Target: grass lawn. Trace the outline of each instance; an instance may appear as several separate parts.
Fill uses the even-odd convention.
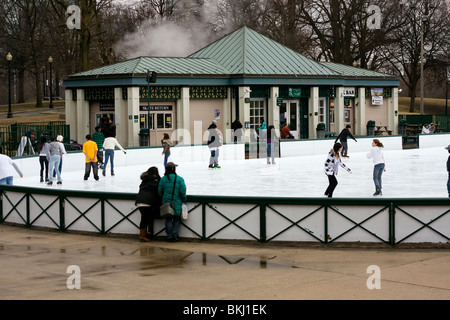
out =
[[[446,115],[446,99],[438,99],[424,98],[424,108],[425,114],[432,115]],[[408,114],[420,114],[420,97],[416,98],[415,103],[415,113],[410,113],[410,97],[399,97],[399,111],[400,115]],[[450,112],[450,100],[449,102],[449,114]]]

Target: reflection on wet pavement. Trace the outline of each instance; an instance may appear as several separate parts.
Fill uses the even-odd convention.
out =
[[[179,250],[157,247],[144,247],[144,246],[139,249],[140,256],[148,259],[145,263],[147,267],[144,269],[149,269],[173,267],[181,267],[200,264],[205,266],[224,265],[242,265],[258,267],[262,269],[265,269],[269,267],[290,267],[274,263],[269,263],[270,261],[275,259],[276,256],[267,257],[265,256],[233,256],[215,255],[206,253],[194,252],[190,252]]]

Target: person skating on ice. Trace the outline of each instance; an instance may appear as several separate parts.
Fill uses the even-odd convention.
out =
[[[343,148],[342,155],[343,158],[349,158],[348,153],[348,139],[349,137],[355,141],[356,142],[357,142],[356,138],[352,135],[351,130],[350,132],[351,126],[349,125],[347,125],[345,129],[343,129],[336,139],[334,143],[338,143],[338,141],[341,143]]]
[[[374,196],[382,196],[382,176],[383,172],[386,172],[385,166],[385,162],[383,152],[384,145],[377,139],[374,139],[372,143],[372,147],[370,151],[367,155],[367,159],[373,159],[374,166],[373,175],[373,179],[375,186],[376,192],[375,190]]]
[[[209,126],[208,130],[209,134],[208,143],[208,147],[210,151],[210,157],[209,168],[212,169],[216,169],[214,168],[220,169],[219,162],[219,149],[223,142],[220,132],[218,129],[215,121],[213,121],[213,123]]]
[[[325,173],[327,176],[329,181],[329,185],[324,195],[332,198],[335,190],[338,184],[336,176],[338,175],[339,167],[342,167],[350,173],[352,173],[351,169],[349,168],[342,162],[340,154],[342,151],[342,144],[336,143],[333,148],[328,155],[328,157],[325,163]]]

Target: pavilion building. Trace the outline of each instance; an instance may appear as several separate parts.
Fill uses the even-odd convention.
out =
[[[367,135],[367,122],[372,121],[394,133],[398,132],[398,89],[400,82],[395,76],[333,63],[322,63],[311,60],[262,35],[247,27],[243,27],[185,58],[157,57],[142,57],[68,76],[64,83],[66,90],[66,123],[70,125],[72,138],[83,142],[86,135],[92,133],[102,117],[106,115],[115,121],[118,142],[125,147],[136,147],[142,145],[142,133],[148,132],[151,146],[159,146],[162,133],[169,133],[179,144],[200,144],[206,142],[204,133],[214,119],[223,134],[226,142],[232,142],[230,131],[233,120],[239,119],[245,128],[245,140],[249,142],[251,129],[258,129],[262,118],[279,129],[287,123],[296,139],[317,139],[317,126],[323,123],[327,132],[339,132],[347,125],[351,125],[356,135]],[[157,74],[156,82],[148,84],[147,80],[148,70]]]

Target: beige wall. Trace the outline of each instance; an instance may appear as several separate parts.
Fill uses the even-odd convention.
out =
[[[388,107],[388,103],[389,99],[384,97],[383,101],[383,105],[377,106],[372,106],[372,100],[370,99],[366,99],[365,107],[366,119],[365,123],[367,124],[368,121],[373,120],[377,126],[388,126],[389,124]]]
[[[190,127],[192,143],[197,144],[199,143],[198,139],[200,134],[195,126],[201,121],[201,134],[202,138],[213,120],[216,120],[218,128],[222,133],[225,138],[224,116],[225,117],[223,100],[219,99],[212,100],[190,100]],[[220,119],[215,119],[215,109],[220,110]],[[204,139],[201,143],[205,143]]]

